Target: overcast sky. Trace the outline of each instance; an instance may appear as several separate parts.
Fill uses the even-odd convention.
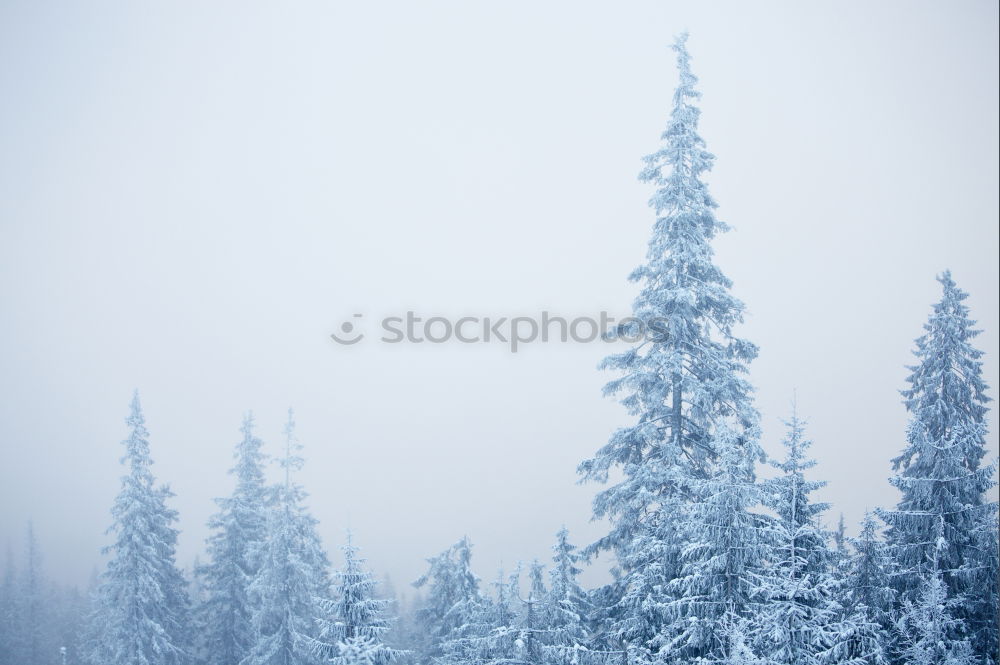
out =
[[[529,345],[514,355],[501,345],[335,345],[328,336],[347,318],[373,329],[378,318],[412,309],[429,316],[627,313],[637,289],[624,278],[643,259],[653,219],[648,187],[636,181],[641,156],[657,148],[676,78],[669,42],[685,28],[703,96],[702,134],[719,160],[709,180],[723,219],[735,228],[716,243],[717,259],[750,311],[742,333],[762,348],[752,370],[768,450],[775,450],[794,390],[809,425],[826,497],[853,526],[867,508],[893,503],[889,461],[902,447],[906,417],[899,398],[914,340],[940,292],[934,274],[951,267],[981,327],[987,382],[998,385],[997,3],[993,0],[945,2],[620,3],[52,2],[4,0],[0,12],[0,537],[19,550],[24,523],[33,518],[53,578],[82,583],[98,560],[118,482],[128,400],[134,387],[142,393],[158,477],[172,485],[181,517],[180,563],[188,565],[202,547],[213,498],[229,493],[231,456],[243,412],[253,409],[269,450],[277,452],[285,409],[294,405],[308,463],[301,476],[330,551],[350,526],[374,569],[402,587],[423,572],[425,559],[467,533],[475,544],[476,569],[486,578],[517,560],[544,556],[563,522],[581,544],[601,533],[589,520],[594,486],[576,486],[575,468],[629,418],[601,389],[611,375],[595,370],[608,345]]]

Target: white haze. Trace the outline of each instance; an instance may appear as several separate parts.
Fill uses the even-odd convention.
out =
[[[593,486],[576,486],[575,467],[627,419],[624,409],[599,393],[608,375],[594,369],[607,345],[530,345],[514,355],[499,345],[334,345],[327,335],[356,311],[371,319],[412,309],[430,315],[494,315],[626,313],[636,290],[624,278],[642,260],[652,221],[647,188],[636,181],[641,156],[657,148],[676,78],[668,43],[686,28],[703,97],[702,133],[718,160],[710,182],[723,219],[736,228],[717,242],[718,261],[751,311],[742,333],[762,347],[752,369],[768,448],[774,449],[795,390],[834,509],[855,525],[867,508],[896,500],[886,480],[907,419],[899,399],[913,342],[939,292],[934,274],[950,267],[981,326],[987,382],[998,386],[997,7],[996,2],[630,3],[39,2],[7,0],[0,10],[0,536],[18,550],[27,519],[33,519],[53,578],[82,583],[98,561],[118,480],[124,417],[133,387],[142,391],[158,477],[177,493],[184,566],[201,550],[213,498],[228,493],[230,457],[243,411],[252,409],[273,452],[287,406],[295,407],[308,464],[302,476],[328,548],[351,526],[372,566],[401,589],[424,569],[423,561],[467,532],[475,544],[476,569],[485,577],[520,558],[546,557],[556,529],[565,522],[579,544],[601,532],[589,519]]]

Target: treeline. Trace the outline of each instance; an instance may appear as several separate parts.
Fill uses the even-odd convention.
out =
[[[20,573],[9,566],[0,605],[0,664],[88,663],[92,665],[577,665],[715,663],[734,665],[996,665],[998,646],[998,506],[986,496],[996,483],[996,463],[986,461],[987,390],[965,294],[947,272],[938,277],[943,291],[919,337],[903,400],[910,417],[890,481],[901,493],[898,505],[865,515],[855,538],[847,538],[843,520],[832,530],[825,526],[830,507],[812,497],[824,483],[815,476],[805,421],[792,410],[778,460],[765,458],[748,371],[758,347],[733,333],[742,320],[743,304],[730,293],[730,282],[712,260],[711,240],[724,229],[703,179],[713,160],[698,132],[697,93],[683,36],[675,44],[680,78],[662,148],[648,157],[640,178],[656,187],[651,203],[657,216],[646,260],[631,276],[642,287],[632,309],[635,322],[668,321],[668,333],[642,341],[606,359],[604,366],[616,372],[605,393],[619,395],[631,418],[579,469],[582,479],[603,485],[594,500],[594,515],[610,524],[608,534],[578,550],[565,529],[557,531],[550,561],[520,565],[486,585],[472,571],[472,545],[466,537],[429,560],[415,602],[402,608],[381,592],[353,542],[345,545],[334,573],[295,477],[302,464],[291,411],[285,431],[278,484],[267,482],[265,457],[251,417],[245,418],[234,457],[232,494],[218,501],[204,562],[183,575],[175,560],[177,514],[168,505],[172,493],[153,478],[149,439],[137,394],[131,403],[124,461],[127,471],[113,509],[108,564],[87,600],[44,583],[33,537]],[[582,566],[603,552],[613,556],[612,582],[589,590],[578,581]],[[770,478],[757,476],[764,463],[775,469]]]

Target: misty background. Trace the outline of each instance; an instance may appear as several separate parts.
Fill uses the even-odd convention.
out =
[[[520,559],[547,558],[555,532],[564,522],[581,545],[602,531],[589,521],[594,486],[577,486],[575,468],[630,417],[600,389],[613,375],[595,370],[608,344],[532,344],[513,354],[501,345],[335,345],[328,335],[357,312],[367,323],[411,309],[426,315],[481,316],[626,314],[637,290],[624,279],[643,258],[654,215],[645,205],[652,189],[635,181],[642,156],[656,150],[677,78],[669,42],[685,28],[703,94],[701,131],[718,160],[709,181],[722,219],[735,228],[715,243],[719,262],[750,311],[741,333],[762,348],[752,368],[767,449],[775,451],[794,392],[809,426],[832,525],[842,511],[851,530],[867,508],[895,503],[890,461],[903,446],[906,414],[899,400],[913,343],[940,292],[934,275],[950,267],[981,327],[986,381],[998,386],[997,2],[761,3],[376,3],[72,3],[3,0],[0,13],[0,538],[19,555],[26,521],[32,519],[52,578],[83,584],[100,558],[118,481],[128,402],[135,387],[142,395],[158,478],[172,486],[180,519],[179,563],[188,568],[207,536],[205,521],[233,484],[227,472],[243,412],[252,409],[270,453],[278,453],[286,408],[294,406],[307,466],[299,477],[331,551],[350,526],[376,574],[389,574],[400,592],[425,569],[424,560],[467,533],[475,544],[474,568],[485,578]],[[997,449],[995,411],[989,442]]]

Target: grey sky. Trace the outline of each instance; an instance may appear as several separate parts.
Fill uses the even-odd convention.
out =
[[[626,312],[636,290],[624,278],[642,260],[652,222],[647,187],[636,182],[641,156],[657,148],[676,78],[668,43],[686,28],[703,97],[702,133],[719,160],[710,180],[723,219],[736,228],[717,242],[718,261],[751,311],[743,333],[762,347],[753,369],[768,448],[774,450],[794,389],[809,426],[827,498],[854,524],[866,508],[895,501],[885,477],[903,439],[905,415],[899,402],[913,341],[939,292],[934,274],[950,266],[981,325],[987,381],[998,385],[997,2],[626,3],[64,3],[6,0],[0,10],[0,535],[18,547],[24,522],[33,517],[54,578],[82,582],[97,560],[118,480],[124,417],[132,388],[142,390],[159,478],[172,484],[182,517],[181,558],[186,565],[201,547],[213,497],[228,493],[230,457],[243,411],[256,411],[261,435],[276,452],[285,408],[295,406],[308,463],[302,479],[331,550],[350,525],[373,566],[402,586],[423,571],[423,560],[468,532],[482,576],[519,558],[547,557],[553,534],[564,521],[581,544],[600,532],[589,520],[593,486],[576,486],[575,466],[627,420],[625,410],[599,392],[608,375],[594,369],[606,345],[534,345],[513,356],[500,346],[335,346],[326,336],[355,311],[373,319],[409,309],[443,315]]]

